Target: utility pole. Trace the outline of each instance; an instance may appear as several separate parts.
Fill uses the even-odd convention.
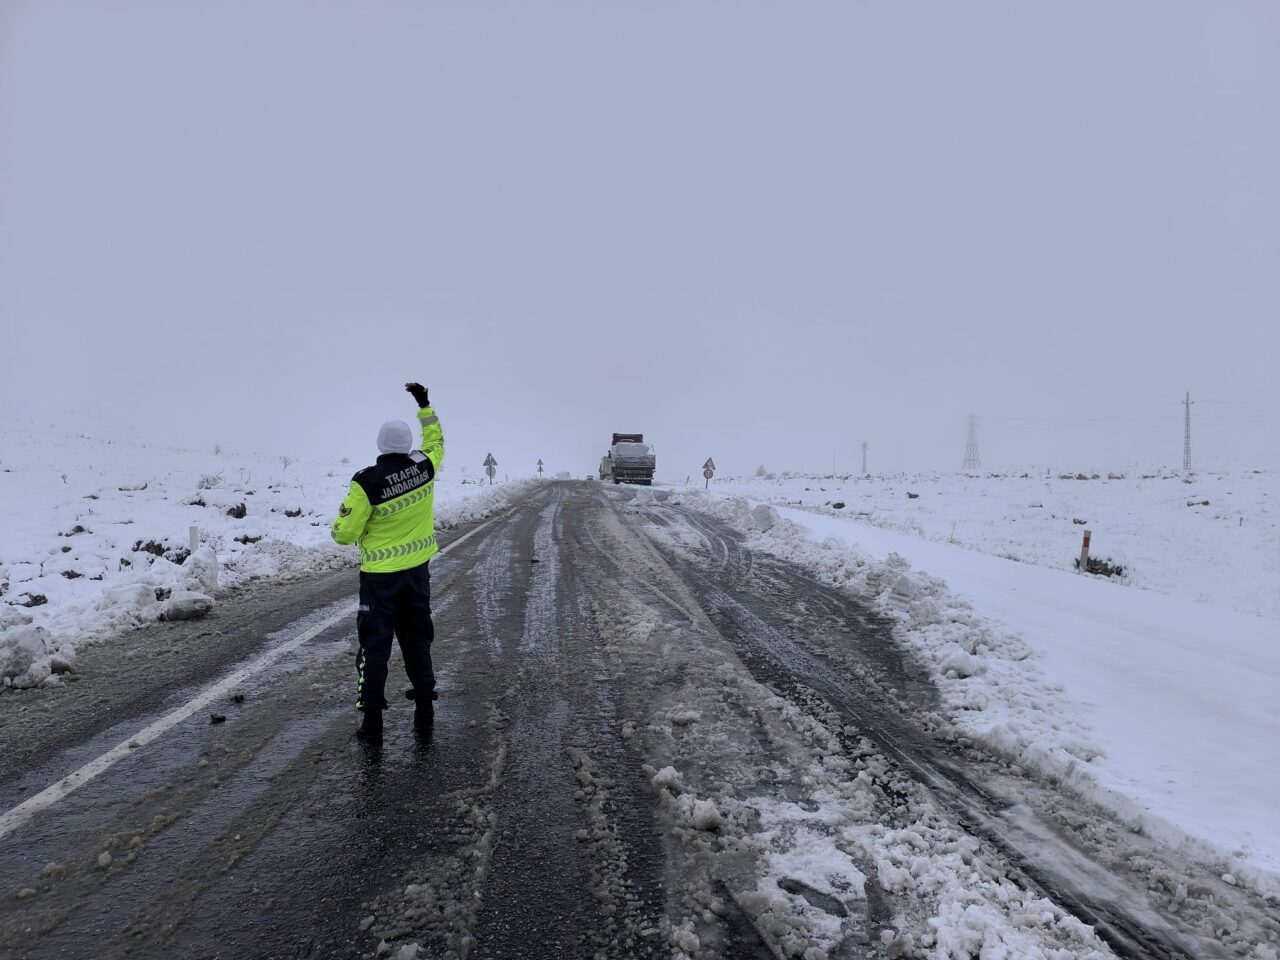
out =
[[[976,415],[969,415],[969,426],[968,439],[963,466],[963,471],[980,471],[980,459],[976,435]]]
[[[868,444],[864,441],[862,444],[862,472],[864,476],[868,476],[867,463]]]
[[[1189,391],[1187,391],[1184,401],[1185,410],[1184,429],[1184,462],[1183,467],[1184,473],[1189,474],[1192,472],[1191,450],[1191,422],[1190,409],[1192,405],[1190,398]]]

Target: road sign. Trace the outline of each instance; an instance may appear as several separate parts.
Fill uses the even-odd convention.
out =
[[[703,475],[706,481],[704,486],[709,489],[709,481],[714,477],[715,465],[713,459],[709,457],[703,466]]]
[[[703,471],[710,471],[714,472],[716,468],[713,459],[709,457],[703,466]]]
[[[496,460],[493,456],[492,453],[489,453],[486,458],[484,462],[484,467],[494,467],[498,464]]]
[[[703,475],[707,480],[711,479],[714,475],[714,471],[710,469],[703,469]]]
[[[485,471],[489,479],[491,486],[495,477],[497,461],[490,452],[484,461]]]
[[[540,478],[543,474],[544,468],[544,462],[540,458],[537,463],[537,471]]]

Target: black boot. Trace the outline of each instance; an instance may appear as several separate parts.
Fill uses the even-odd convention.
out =
[[[410,688],[404,691],[405,698],[414,702],[415,706],[414,725],[420,730],[429,730],[434,722],[434,711],[433,702],[437,697],[436,691],[432,691],[429,697],[419,697],[414,689]]]
[[[363,710],[363,720],[356,734],[357,738],[370,743],[381,743],[383,735],[383,718],[382,711],[377,709]]]
[[[429,730],[433,727],[434,719],[434,712],[433,701],[426,699],[415,700],[414,725],[419,730]]]

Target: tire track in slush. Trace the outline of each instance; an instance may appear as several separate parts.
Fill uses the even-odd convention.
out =
[[[543,511],[534,534],[524,630],[514,650],[518,694],[509,708],[508,740],[510,747],[507,773],[497,800],[497,828],[489,884],[477,923],[475,956],[483,960],[588,957],[592,954],[583,932],[592,930],[597,918],[595,901],[587,894],[589,874],[576,848],[576,783],[563,754],[571,707],[564,695],[559,654],[561,635],[567,627],[558,600],[562,592],[562,558],[555,532],[561,497],[558,489]]]
[[[579,679],[567,687],[575,701],[575,725],[566,751],[580,784],[579,803],[585,824],[581,840],[603,916],[595,936],[596,956],[626,957],[630,960],[655,960],[670,953],[665,935],[666,897],[662,881],[665,858],[650,775],[644,770],[645,758],[624,739],[619,711],[620,685],[629,679],[619,665],[609,663],[592,607],[596,599],[583,576],[584,570],[600,568],[602,559],[588,532],[602,503],[594,497],[576,497],[562,509],[560,541],[567,551],[566,579],[577,602],[570,608],[579,629],[567,638],[565,659],[576,667]]]
[[[504,621],[516,587],[520,580],[516,566],[517,561],[514,529],[509,524],[491,536],[484,554],[476,560],[468,576],[475,600],[475,613],[490,661],[497,668],[503,656]]]
[[[848,683],[831,661],[803,647],[793,637],[800,631],[776,629],[767,599],[757,596],[760,578],[774,577],[777,582],[763,588],[765,593],[794,600],[817,591],[829,605],[824,589],[798,572],[791,574],[778,564],[755,564],[756,579],[744,580],[739,568],[748,552],[741,549],[734,534],[703,517],[675,511],[707,538],[710,565],[702,567],[668,551],[668,559],[689,583],[718,631],[737,648],[744,663],[761,683],[795,684],[815,691],[927,788],[970,831],[993,843],[1028,879],[1098,932],[1119,956],[1136,960],[1174,960],[1201,955],[1197,949],[1123,880],[1085,855],[1027,811],[1015,818],[966,768],[958,757],[950,757],[897,713],[894,705],[877,703],[869,689]]]

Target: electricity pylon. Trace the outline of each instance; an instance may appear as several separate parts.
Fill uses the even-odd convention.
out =
[[[969,426],[968,439],[963,466],[963,471],[980,471],[980,459],[976,435],[976,415],[969,415]]]
[[[1184,463],[1183,467],[1184,473],[1190,474],[1192,472],[1191,449],[1191,425],[1190,408],[1192,404],[1188,390],[1184,400],[1185,411],[1184,428]]]

